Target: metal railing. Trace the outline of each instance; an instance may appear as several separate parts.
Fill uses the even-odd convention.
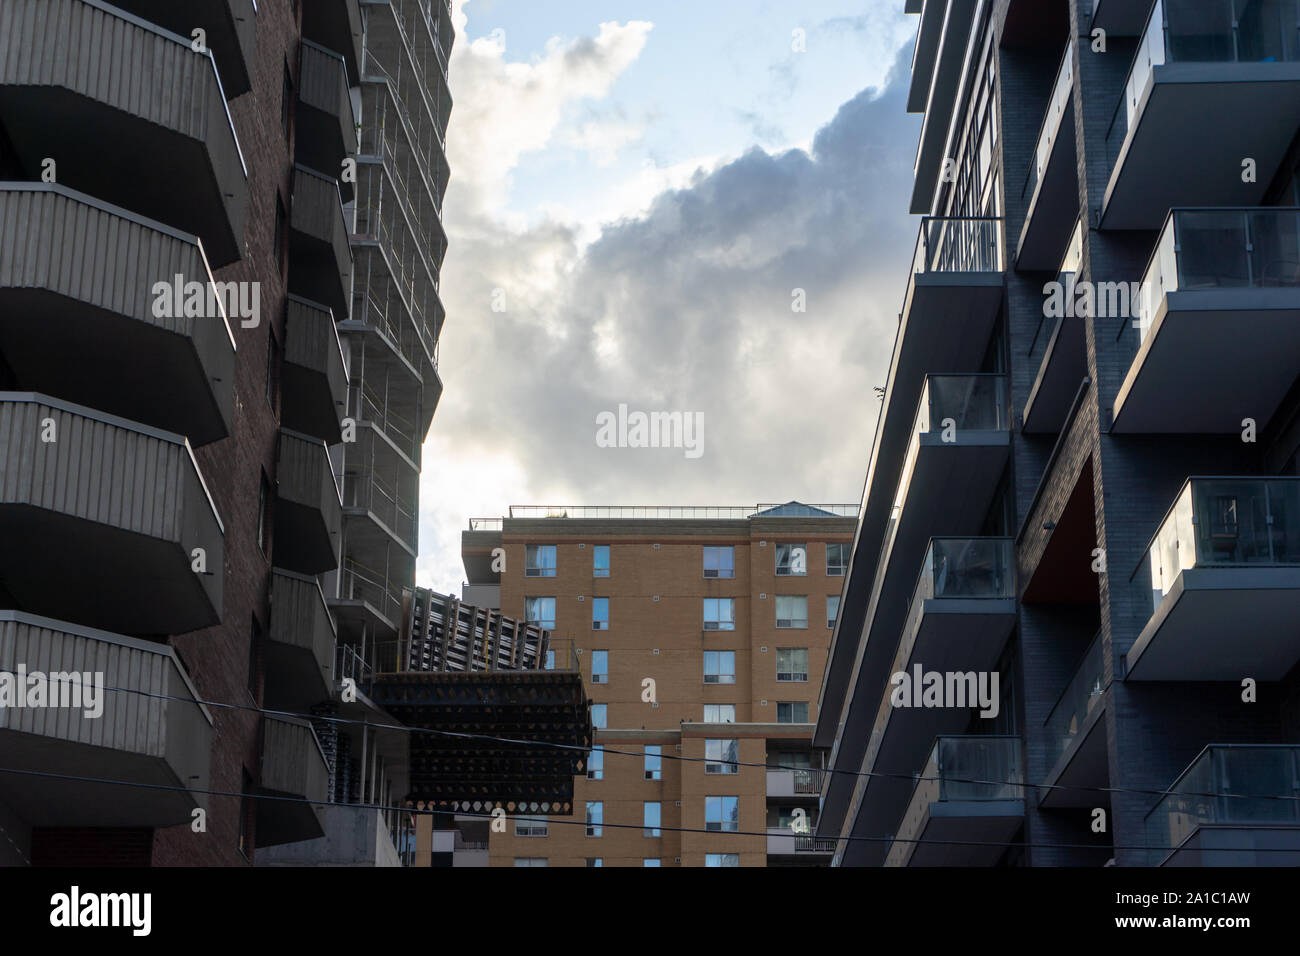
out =
[[[593,506],[513,505],[509,507],[508,518],[645,519],[690,520],[741,520],[756,517],[856,517],[859,507],[855,504],[799,504],[787,512],[768,513],[789,506],[777,504],[760,504],[754,507],[738,506]],[[502,519],[471,519],[471,529],[475,531],[474,522],[497,521]]]
[[[939,272],[1003,272],[1002,255],[1002,219],[991,217],[939,217],[927,216],[922,218],[914,253],[912,275]]]

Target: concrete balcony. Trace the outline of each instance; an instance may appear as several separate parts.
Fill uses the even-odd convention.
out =
[[[1046,336],[1046,342],[1036,378],[1023,411],[1022,431],[1029,434],[1057,434],[1065,427],[1087,369],[1084,318],[1064,308],[1064,302],[1076,302],[1077,278],[1082,266],[1082,221],[1076,220],[1073,235],[1057,271],[1057,279],[1062,291],[1063,306],[1059,315],[1050,318],[1046,307],[1030,350],[1032,356],[1040,337]]]
[[[0,256],[0,347],[21,385],[183,435],[199,446],[228,435],[233,407],[235,343],[201,246],[194,238],[62,186],[36,183],[0,183],[0,227],[5,255]],[[195,288],[202,291],[205,301],[200,316],[183,304]]]
[[[341,442],[341,420],[347,413],[348,365],[331,311],[329,307],[290,295],[287,303],[284,352],[281,376],[281,422],[287,427],[332,444]]]
[[[115,0],[114,6],[183,37],[191,37],[193,29],[200,28],[206,32],[206,43],[215,60],[225,94],[230,100],[251,90],[251,73],[255,60],[257,11],[253,0],[190,0],[182,5],[172,0]]]
[[[57,182],[200,237],[204,253],[214,268],[241,258],[248,191],[245,167],[212,56],[194,54],[189,39],[166,31],[97,0],[0,0],[0,34],[13,39],[0,47],[0,116],[17,162],[32,181],[39,178],[45,157],[57,158]],[[93,132],[94,148],[86,148],[87,136]]]
[[[304,720],[266,715],[263,719],[262,763],[259,793],[267,799],[256,800],[256,844],[259,848],[315,839],[325,835],[321,820],[322,805],[328,802],[328,765],[311,724]]]
[[[1077,154],[1073,104],[1075,47],[1072,41],[1066,44],[1053,86],[1053,91],[1043,118],[1022,198],[1028,198],[1029,206],[1017,246],[1016,269],[1028,271],[1041,271],[1054,268],[1059,262],[1070,235],[1070,230],[1078,216]]]
[[[331,804],[319,808],[324,835],[316,839],[258,849],[256,860],[257,866],[401,867],[403,863],[392,838],[386,816],[397,812],[346,804]]]
[[[289,291],[303,298],[322,303],[331,309],[336,321],[346,320],[350,306],[352,275],[352,252],[337,179],[299,165],[294,169],[289,251]]]
[[[934,64],[924,109],[925,116],[914,166],[915,180],[910,210],[914,214],[925,214],[931,212],[931,202],[942,165],[944,148],[961,84],[970,34],[978,4],[976,0],[927,0],[927,6],[935,5],[946,8],[938,26],[937,46],[933,54],[928,53],[928,34],[917,39],[927,41],[926,47],[917,49],[922,58],[922,68],[933,58]],[[923,27],[927,16],[922,12]]]
[[[118,633],[175,635],[215,624],[221,621],[225,533],[187,441],[181,437],[46,396],[29,393],[0,392],[0,541],[0,575],[12,600],[23,610],[89,622]],[[204,570],[196,570],[197,549],[202,549]]]
[[[1170,208],[1196,203],[1212,206],[1258,205],[1283,162],[1300,122],[1300,43],[1295,5],[1280,3],[1234,4],[1234,0],[1157,0],[1150,13],[1105,142],[1112,170],[1102,206],[1101,228],[1119,230],[1158,229]],[[1254,160],[1254,179],[1244,182],[1244,158]]]
[[[1300,598],[1300,478],[1190,478],[1184,485],[1148,548],[1154,613],[1127,655],[1127,681],[1239,681],[1246,675],[1261,681],[1280,681],[1300,660],[1300,630],[1295,611]]]
[[[121,781],[136,787],[8,774],[0,775],[0,800],[32,827],[164,827],[190,823],[192,809],[207,806],[212,720],[180,663],[168,646],[10,610],[0,610],[0,669],[13,674],[21,665],[29,674],[59,672],[91,673],[102,682],[98,703],[103,709],[79,707],[0,707],[0,748],[7,768]]]
[[[344,57],[304,39],[300,45],[300,70],[297,91],[297,111],[295,117],[295,161],[311,169],[339,171],[344,158],[356,154],[359,144],[357,122],[349,89],[349,79]],[[344,201],[350,201],[353,194],[353,183],[339,181],[339,189]]]
[[[920,13],[912,63],[907,108],[908,113],[921,113],[925,111],[930,95],[947,6],[947,0],[909,0],[905,13]]]
[[[311,576],[338,567],[341,544],[342,504],[327,447],[320,440],[282,428],[280,432],[273,542],[275,562],[278,566]]]
[[[1293,386],[1300,363],[1300,208],[1258,208],[1254,209],[1174,210],[1169,214],[1131,309],[1137,313],[1139,349],[1116,399],[1113,432],[1238,434],[1249,417],[1263,430]]]
[[[299,711],[329,699],[332,686],[335,651],[335,628],[324,594],[315,578],[276,568],[273,572],[269,635],[266,660],[266,702],[271,709]]]
[[[1146,845],[1151,848],[1147,866],[1300,866],[1300,747],[1289,745],[1209,745],[1190,764],[1145,818]]]
[[[1108,36],[1123,37],[1137,37],[1142,33],[1148,11],[1146,4],[1132,0],[1093,0],[1091,29],[1104,29]]]
[[[834,853],[837,841],[831,838],[817,837],[812,833],[796,834],[788,827],[767,827],[767,856],[813,857],[818,856],[828,858]]]
[[[359,81],[359,68],[362,56],[362,22],[358,0],[318,0],[304,5],[302,21],[302,34],[304,38],[343,57],[347,66],[349,86],[355,86]]]
[[[920,773],[912,797],[889,851],[885,866],[995,866],[1025,818],[1023,776],[1020,760],[1021,738],[1013,736],[943,736],[936,739],[929,758]]]

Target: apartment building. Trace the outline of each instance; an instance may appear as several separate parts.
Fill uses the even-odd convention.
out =
[[[0,861],[16,864],[240,865],[282,861],[290,846],[346,833],[348,863],[400,862],[411,819],[398,811],[409,789],[407,735],[361,725],[394,721],[365,694],[341,693],[394,668],[403,589],[413,587],[419,449],[437,402],[438,273],[445,248],[439,213],[448,175],[443,140],[450,108],[446,71],[453,34],[447,0],[0,0],[0,541],[0,670],[80,672],[103,680],[102,711],[0,706]],[[261,715],[262,706],[302,716]]]
[[[1300,625],[1294,612],[1300,592],[1300,326],[1300,37],[1296,3],[1264,0],[905,0],[918,26],[907,109],[923,115],[910,211],[922,216],[825,678],[813,743],[832,750],[820,801],[819,835],[837,839],[837,865],[1294,865],[1300,861]]]
[[[751,508],[513,507],[503,519],[473,519],[462,537],[467,599],[550,629],[547,669],[580,672],[590,702],[595,744],[574,787],[574,817],[513,813],[504,832],[487,832],[492,866],[743,866],[827,864],[833,843],[814,840],[820,757],[811,746],[818,683],[825,664],[854,525],[854,506],[788,504]]]

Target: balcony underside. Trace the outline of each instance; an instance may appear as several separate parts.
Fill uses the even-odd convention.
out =
[[[920,13],[907,105],[908,113],[921,113],[925,111],[929,98],[947,5],[946,0],[930,0],[923,5],[918,0],[916,10],[908,10],[909,13]]]
[[[1059,131],[1053,143],[1048,161],[1031,202],[1018,242],[1016,268],[1021,271],[1054,271],[1060,264],[1078,215],[1079,201],[1073,98],[1060,117]]]
[[[989,867],[995,865],[1007,851],[1005,844],[1013,840],[1025,817],[1024,800],[952,801],[944,800],[931,803],[924,822],[909,852],[904,850],[905,862],[901,865],[919,867],[955,866],[962,867]]]
[[[345,67],[342,61],[317,48],[305,43],[300,49],[301,62],[294,133],[295,162],[313,169],[337,171],[345,158],[356,154],[359,144]],[[345,203],[353,199],[354,183],[339,181],[339,189]]]
[[[343,56],[347,64],[350,87],[358,85],[360,56],[362,47],[362,22],[358,0],[314,0],[304,5],[302,24],[303,37]]]
[[[1254,826],[1245,825],[1227,826],[1203,825],[1197,828],[1187,840],[1157,865],[1171,867],[1217,867],[1300,866],[1300,826],[1272,826],[1262,823]]]
[[[225,94],[230,100],[251,90],[250,69],[255,60],[257,12],[253,9],[253,0],[186,0],[185,4],[173,0],[115,0],[114,5],[183,37],[190,37],[196,27],[206,31],[206,43],[215,59]]]
[[[1033,387],[1023,412],[1023,431],[1028,434],[1057,434],[1067,423],[1067,418],[1087,369],[1084,319],[1076,317],[1061,317],[1057,322],[1047,346]]]
[[[273,846],[317,838],[325,834],[320,815],[328,799],[328,766],[308,722],[288,718],[268,717],[263,720],[263,750],[262,777],[256,802],[256,846]]]
[[[347,318],[350,305],[352,260],[340,197],[335,180],[299,171],[295,175],[295,183],[290,228],[289,255],[289,289],[296,296],[321,303],[331,310],[336,321]]]
[[[1110,795],[1106,790],[1109,784],[1108,748],[1104,716],[1106,707],[1104,703],[1097,703],[1086,715],[1079,729],[1044,780],[1044,786],[1038,790],[1040,796],[1039,805],[1046,808],[1086,808],[1110,806]]]
[[[1188,568],[1181,573],[1127,655],[1127,681],[1239,681],[1248,676],[1260,681],[1278,681],[1300,660],[1300,567],[1250,567]]]
[[[1300,110],[1300,62],[1275,63],[1176,63],[1157,66],[1117,161],[1106,192],[1100,228],[1115,230],[1159,230],[1170,208],[1182,206],[1258,206],[1290,146]],[[1243,159],[1255,159],[1258,171],[1254,183],[1243,182]]]
[[[314,578],[276,569],[273,578],[270,625],[266,650],[266,695],[268,707],[279,710],[306,711],[313,705],[329,699],[332,685],[335,643],[334,627],[322,591]]]
[[[915,178],[910,210],[914,214],[930,214],[935,187],[943,162],[943,153],[956,100],[977,0],[949,0],[938,46],[935,69],[925,108],[925,117],[915,164]]]
[[[1091,27],[1103,29],[1108,36],[1125,37],[1136,37],[1141,34],[1150,13],[1150,4],[1131,0],[1096,0],[1094,7]]]
[[[1262,431],[1300,375],[1300,290],[1293,288],[1221,288],[1202,290],[1180,290],[1167,294],[1125,379],[1116,401],[1112,432],[1138,434],[1237,434],[1243,430],[1243,419],[1252,418]]]

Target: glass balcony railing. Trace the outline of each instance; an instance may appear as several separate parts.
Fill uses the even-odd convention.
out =
[[[1022,199],[1033,196],[1046,168],[1059,133],[1062,119],[1069,105],[1073,86],[1073,65],[1074,45],[1072,40],[1067,45],[1057,72],[1052,95],[1043,118],[1034,154],[1034,160],[1030,167],[1026,184],[1022,192]]]
[[[1089,714],[1100,701],[1105,688],[1103,667],[1102,644],[1098,633],[1085,653],[1073,676],[1047,718],[1046,724],[1049,764],[1054,764],[1066,750],[1081,730]]]
[[[1163,297],[1172,291],[1229,288],[1300,288],[1300,208],[1255,208],[1243,209],[1183,209],[1171,210],[1143,278],[1139,306],[1139,339],[1144,342]]]
[[[1149,547],[1154,614],[1183,570],[1211,566],[1300,565],[1300,478],[1224,478],[1190,478],[1184,485]]]
[[[1076,222],[1069,245],[1058,269],[1057,279],[1065,302],[1070,303],[1075,301],[1077,280],[1082,268],[1083,229],[1081,219]],[[1046,330],[1049,309],[1044,308],[1037,328],[1027,354],[1032,355],[1037,342]],[[1063,320],[1068,310],[1062,310],[1062,314],[1056,320],[1052,327],[1053,331]]]
[[[974,217],[927,217],[922,219],[914,253],[913,274],[925,274],[935,272],[999,272],[1003,270],[1001,236],[1003,220],[996,218]]]
[[[1149,865],[1158,865],[1200,827],[1210,825],[1251,826],[1300,825],[1300,745],[1210,745],[1205,748],[1148,814],[1145,822],[1146,842],[1149,852]]]
[[[1275,62],[1300,60],[1300,10],[1294,0],[1156,0],[1130,68],[1122,99],[1117,106],[1106,140],[1109,164],[1113,169],[1157,66],[1177,62],[1213,63],[1226,62]]]
[[[935,599],[1010,598],[1014,596],[1014,568],[1012,538],[936,538],[931,540],[913,597],[913,607],[920,601]]]
[[[915,431],[919,433],[942,430],[951,427],[958,431],[994,431],[1008,429],[1009,419],[1006,398],[1006,376],[995,374],[952,375],[927,375],[920,400]]]

